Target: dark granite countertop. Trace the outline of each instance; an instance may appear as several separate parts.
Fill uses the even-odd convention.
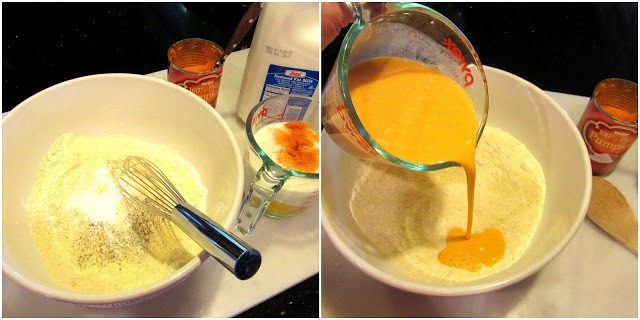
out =
[[[166,52],[170,45],[178,40],[189,37],[203,37],[224,46],[231,35],[235,26],[247,7],[247,3],[185,3],[109,3],[97,4],[75,3],[3,3],[3,63],[2,102],[3,112],[8,111],[30,96],[54,84],[84,75],[111,72],[123,72],[145,74],[165,69],[167,65]],[[589,96],[597,82],[608,77],[618,77],[637,82],[638,64],[637,3],[425,3],[446,16],[462,30],[474,46],[483,64],[513,73],[531,82],[544,90]],[[326,77],[337,53],[338,39],[323,51],[322,66],[322,78]],[[240,45],[240,49],[250,46],[251,32]]]
[[[210,39],[224,47],[248,3],[2,3],[2,55],[3,63],[2,86],[2,111],[7,112],[31,95],[60,82],[85,75],[116,72],[146,74],[167,68],[166,52],[170,45],[180,39],[195,37]],[[637,3],[425,3],[454,21],[475,47],[483,64],[511,72],[546,90],[588,96],[599,81],[606,78],[617,77],[637,82],[638,66]],[[318,274],[239,315],[243,317],[319,317]],[[339,39],[322,52],[322,79],[326,78],[335,58]],[[252,33],[238,47],[248,48]]]

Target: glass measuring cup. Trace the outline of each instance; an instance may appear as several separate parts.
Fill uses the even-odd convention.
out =
[[[281,123],[303,121],[317,134],[319,125],[318,112],[319,100],[306,96],[289,94],[273,96],[258,103],[249,114],[246,123],[246,132],[249,144],[245,153],[245,164],[249,167],[247,175],[255,175],[243,200],[236,222],[236,229],[245,235],[252,235],[261,217],[265,215],[275,218],[282,218],[294,216],[304,211],[318,197],[319,179],[318,167],[314,172],[304,172],[278,164],[274,155],[278,148],[272,140],[264,138],[264,132],[260,131]],[[314,142],[319,148],[319,141]]]
[[[485,125],[488,112],[488,90],[485,73],[477,55],[470,42],[458,28],[444,16],[425,6],[413,3],[387,3],[380,14],[371,18],[380,9],[371,4],[349,3],[356,18],[343,40],[335,63],[323,91],[322,102],[322,117],[324,128],[333,141],[344,150],[356,156],[394,164],[417,171],[435,170],[459,165],[453,161],[426,164],[409,162],[395,156],[386,150],[375,141],[366,130],[356,112],[351,99],[348,82],[348,73],[351,66],[366,60],[379,57],[398,57],[413,60],[424,64],[440,72],[460,85],[471,99],[479,125],[476,141],[477,145]]]

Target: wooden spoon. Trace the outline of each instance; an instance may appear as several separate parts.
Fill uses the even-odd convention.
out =
[[[637,244],[638,242],[638,226],[637,219],[622,193],[612,184],[606,180],[598,177],[593,177],[593,184],[590,204],[586,215],[597,225],[607,233],[622,244],[637,256],[638,252]]]

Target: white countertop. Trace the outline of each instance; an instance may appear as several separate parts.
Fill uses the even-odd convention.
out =
[[[431,297],[405,292],[382,283],[360,271],[338,252],[324,232],[322,234],[321,317],[629,317],[638,318],[638,261],[637,257],[602,231],[586,217],[574,238],[560,254],[536,274],[509,287],[488,293],[459,297]],[[636,142],[621,161],[615,171],[606,178],[622,191],[637,217],[638,197],[638,151]],[[552,92],[548,92],[567,112],[576,124],[589,98]]]
[[[268,299],[319,272],[319,207],[317,203],[298,216],[277,220],[264,217],[259,223],[254,235],[246,240],[262,253],[263,262],[257,274],[249,280],[239,281],[213,259],[208,259],[187,279],[156,298],[131,306],[109,309],[89,308],[52,300],[23,288],[3,274],[2,281],[2,317],[199,317],[232,317]],[[244,124],[235,114],[238,95],[248,50],[241,50],[230,55],[225,62],[216,111],[222,114],[243,149],[245,141]],[[149,75],[166,80],[166,69]]]

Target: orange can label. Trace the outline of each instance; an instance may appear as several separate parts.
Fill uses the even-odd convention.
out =
[[[217,61],[223,57],[224,53],[221,47],[214,43],[204,39],[192,38],[178,41],[170,47],[167,54],[169,62],[167,80],[184,88],[192,92],[206,101],[215,108],[217,100],[223,66],[217,65]]]
[[[612,126],[602,121],[587,120],[584,125],[582,134],[585,141],[590,152],[601,154],[620,155],[627,151],[627,150],[637,138],[637,131],[623,126]]]
[[[187,79],[181,82],[176,83],[177,85],[186,89],[197,95],[206,101],[211,105],[215,107],[218,95],[220,83],[220,79],[221,67],[220,70],[212,74],[204,76],[199,78],[191,79]]]
[[[615,121],[600,111],[591,98],[581,119],[578,124],[579,129],[587,148],[591,162],[592,172],[595,175],[606,175],[612,172],[615,168],[620,160],[637,139],[637,125],[625,125]]]

